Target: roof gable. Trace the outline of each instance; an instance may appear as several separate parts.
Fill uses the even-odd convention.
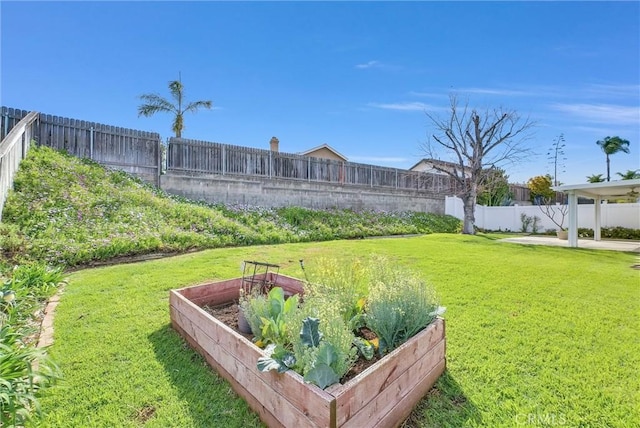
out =
[[[327,144],[322,144],[322,145],[315,147],[303,152],[298,153],[304,156],[308,156],[312,153],[316,152],[323,149],[327,150],[331,152],[344,161],[348,161],[348,159],[343,155],[333,148]]]

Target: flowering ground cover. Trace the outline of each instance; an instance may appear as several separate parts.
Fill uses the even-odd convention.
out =
[[[45,147],[36,147],[31,150],[21,165],[5,207],[0,225],[0,251],[3,260],[15,263],[38,261],[52,265],[69,267],[122,257],[156,253],[179,253],[197,249],[355,238],[372,236],[459,232],[460,220],[450,216],[413,212],[356,212],[348,210],[315,210],[295,207],[269,208],[207,204],[169,195],[122,172],[108,170],[89,160],[72,157]]]

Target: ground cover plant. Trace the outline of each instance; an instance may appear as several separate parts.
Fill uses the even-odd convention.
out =
[[[426,213],[400,212],[356,212],[348,210],[316,210],[292,207],[274,209],[240,206],[227,206],[195,202],[169,195],[122,172],[111,171],[89,160],[72,157],[45,147],[34,147],[22,163],[4,208],[3,221],[0,225],[0,252],[5,263],[20,263],[26,261],[41,261],[51,265],[69,267],[122,257],[155,253],[177,253],[197,249],[366,237],[373,236],[443,232],[454,233],[460,231],[460,221],[453,217]]]
[[[92,426],[151,427],[262,426],[257,417],[181,338],[169,325],[168,290],[212,280],[239,277],[241,260],[260,260],[280,264],[284,274],[304,279],[299,260],[304,259],[307,271],[319,258],[361,258],[378,253],[400,266],[415,270],[434,286],[442,305],[447,307],[447,370],[404,424],[411,427],[535,426],[634,427],[639,419],[640,367],[638,272],[629,267],[637,261],[634,254],[501,243],[489,235],[471,236],[435,234],[419,237],[378,240],[337,241],[216,249],[154,261],[84,270],[71,274],[56,313],[54,343],[50,352],[65,374],[65,381],[49,389],[41,401],[46,415],[43,427]]]

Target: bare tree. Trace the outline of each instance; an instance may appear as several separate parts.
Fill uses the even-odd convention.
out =
[[[523,144],[531,136],[529,132],[534,124],[528,118],[523,119],[514,111],[500,108],[486,111],[481,113],[465,104],[459,107],[456,95],[451,95],[449,115],[445,118],[426,113],[436,131],[422,147],[427,156],[435,160],[440,160],[440,154],[446,154],[450,161],[442,164],[434,161],[433,168],[448,175],[455,184],[456,194],[462,199],[464,207],[464,221],[462,234],[475,234],[474,226],[475,222],[474,210],[480,185],[487,180],[486,173],[494,168],[502,168],[509,164],[518,162],[531,151]]]

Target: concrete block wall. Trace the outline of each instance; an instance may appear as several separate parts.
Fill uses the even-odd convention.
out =
[[[327,183],[272,179],[252,180],[244,177],[213,175],[185,175],[171,172],[161,176],[160,187],[165,191],[195,200],[202,200],[212,203],[238,204],[271,207],[296,206],[319,209],[334,208],[360,210],[402,211],[406,210],[444,214],[445,208],[445,197],[441,195],[407,190],[370,188],[366,186],[344,186]]]

